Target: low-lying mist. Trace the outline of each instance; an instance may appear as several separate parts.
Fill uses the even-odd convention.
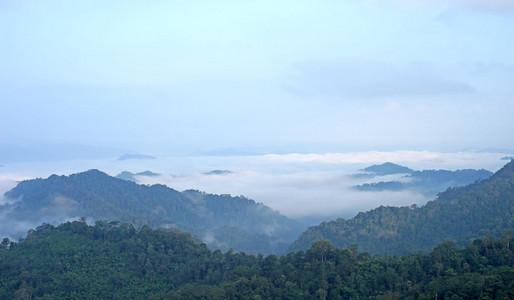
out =
[[[420,205],[431,199],[413,191],[397,192],[361,192],[354,190],[351,186],[368,182],[371,178],[361,179],[355,179],[349,173],[337,171],[310,171],[301,170],[294,172],[290,171],[281,174],[250,171],[235,172],[224,175],[208,175],[200,173],[185,175],[161,175],[156,177],[136,176],[138,183],[147,184],[161,183],[178,190],[195,189],[217,194],[243,195],[279,211],[283,214],[294,219],[305,218],[321,219],[339,217],[349,218],[361,211],[365,211],[380,205],[401,206],[416,204]]]

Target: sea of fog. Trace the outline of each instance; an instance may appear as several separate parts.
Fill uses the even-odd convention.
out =
[[[352,186],[359,184],[398,179],[398,175],[376,177],[354,176],[367,166],[389,162],[400,164],[415,170],[432,169],[456,170],[461,169],[484,169],[495,172],[509,161],[500,159],[507,154],[499,153],[478,153],[466,152],[444,153],[421,151],[409,151],[379,152],[365,152],[314,154],[274,154],[247,156],[177,156],[162,154],[152,154],[157,158],[150,160],[119,160],[115,157],[101,160],[77,160],[4,164],[0,169],[0,194],[14,187],[18,181],[35,178],[45,178],[53,174],[67,175],[93,169],[98,169],[114,176],[124,171],[136,173],[148,170],[161,175],[153,177],[143,176],[136,177],[140,184],[154,184],[159,183],[180,191],[191,189],[217,194],[242,195],[268,206],[291,218],[307,220],[311,218],[313,223],[323,220],[331,220],[338,217],[351,218],[361,211],[367,211],[381,205],[398,206],[422,205],[433,198],[414,191],[394,192],[366,192],[353,190]],[[214,170],[227,170],[231,173],[219,174],[205,174]],[[1,198],[0,205],[8,200]]]

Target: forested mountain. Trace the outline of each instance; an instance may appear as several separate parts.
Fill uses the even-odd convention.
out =
[[[414,172],[415,171],[407,167],[392,163],[388,162],[387,162],[380,165],[374,165],[364,168],[363,171],[379,175],[403,174],[410,174]]]
[[[357,251],[355,247],[337,249],[327,241],[316,242],[310,249],[281,256],[257,256],[231,252],[212,251],[188,234],[168,229],[154,230],[147,226],[136,229],[133,225],[116,222],[97,221],[95,226],[89,226],[82,220],[62,224],[56,227],[46,224],[29,231],[25,239],[17,243],[4,239],[0,244],[0,299],[265,299],[514,299],[514,240],[508,231],[498,240],[490,238],[474,241],[461,251],[450,241],[439,245],[428,255],[421,254],[401,257],[386,256],[378,258]]]
[[[392,191],[411,190],[420,192],[426,195],[434,195],[434,196],[450,187],[464,186],[489,177],[494,173],[483,169],[480,170],[466,169],[453,171],[445,170],[432,170],[414,171],[410,174],[404,176],[398,180],[369,183],[355,186],[356,189],[362,191],[383,191],[387,190]]]
[[[136,176],[140,176],[155,177],[160,175],[162,174],[152,172],[148,170],[143,172],[133,173],[128,171],[124,171],[114,177],[121,179],[129,181],[137,182],[136,177]]]
[[[474,239],[489,236],[500,236],[504,230],[514,228],[514,162],[513,160],[491,177],[480,182],[463,187],[451,188],[442,193],[434,200],[421,207],[381,207],[364,213],[360,213],[354,218],[347,220],[341,218],[330,222],[324,222],[317,226],[310,227],[291,245],[290,250],[307,249],[317,240],[326,240],[332,242],[337,248],[343,248],[353,244],[358,245],[360,249],[375,254],[400,254],[415,253],[421,250],[428,251],[446,239],[455,241],[458,246],[464,246]]]
[[[0,208],[5,220],[48,222],[82,216],[96,220],[118,220],[139,226],[148,225],[153,227],[166,226],[173,226],[197,235],[213,247],[218,247],[225,250],[231,248],[242,251],[267,253],[284,251],[301,230],[297,223],[264,205],[242,196],[217,195],[191,190],[180,192],[163,185],[142,185],[112,177],[96,169],[85,172],[66,176],[53,175],[46,179],[37,179],[20,182],[15,188],[4,194],[7,198],[17,200]]]

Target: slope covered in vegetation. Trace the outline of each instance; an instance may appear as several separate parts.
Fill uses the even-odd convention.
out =
[[[336,247],[341,248],[355,244],[365,251],[376,254],[394,254],[399,255],[417,252],[421,250],[428,251],[446,239],[455,241],[459,247],[470,243],[473,239],[488,236],[500,236],[504,230],[514,228],[514,162],[513,160],[491,177],[480,182],[463,187],[451,188],[440,194],[436,200],[428,202],[424,207],[380,207],[365,213],[360,213],[354,218],[347,220],[341,218],[334,221],[321,223],[320,225],[311,227],[300,236],[291,246],[291,250],[308,249],[315,241],[324,240],[332,242]]]
[[[401,257],[386,256],[377,258],[365,253],[359,253],[355,247],[337,249],[328,241],[318,241],[307,252],[300,251],[279,257],[272,255],[266,257],[230,252],[212,251],[188,234],[167,229],[154,230],[146,226],[136,229],[131,225],[117,222],[97,221],[94,226],[89,226],[82,220],[62,224],[56,227],[46,224],[29,231],[25,239],[17,243],[4,239],[0,245],[0,299],[436,299],[512,299],[514,295],[514,240],[508,231],[498,240],[490,238],[474,241],[463,250],[458,250],[453,242],[445,242],[436,247],[430,255],[419,254]]]
[[[4,195],[13,201],[0,208],[4,213],[4,221],[12,220],[21,221],[35,221],[39,223],[57,223],[53,220],[64,220],[81,216],[96,220],[117,220],[133,224],[137,227],[147,225],[152,227],[173,226],[192,233],[203,239],[212,246],[226,250],[233,248],[240,251],[270,253],[284,252],[300,231],[300,226],[294,221],[264,205],[242,196],[218,195],[192,190],[180,192],[163,185],[142,185],[112,177],[96,169],[67,176],[53,175],[46,179],[37,179],[20,182],[16,187]],[[236,231],[240,239],[234,240]]]
[[[428,196],[434,196],[450,187],[456,187],[468,185],[487,178],[491,176],[493,173],[483,169],[480,170],[468,169],[451,171],[447,170],[431,170],[415,171],[396,180],[390,181],[383,181],[370,183],[354,186],[354,188],[360,191],[395,191],[410,190],[424,194]]]

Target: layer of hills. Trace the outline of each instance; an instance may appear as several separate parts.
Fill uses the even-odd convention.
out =
[[[23,221],[41,223],[55,223],[60,220],[83,216],[93,220],[116,220],[133,224],[137,227],[144,225],[155,227],[175,227],[192,233],[201,238],[211,247],[226,250],[230,248],[251,253],[283,252],[302,230],[297,223],[264,205],[242,196],[218,195],[192,190],[180,192],[160,184],[148,186],[112,177],[98,170],[91,170],[68,176],[53,175],[46,179],[36,179],[23,181],[4,195],[11,200],[10,204],[0,207],[4,222],[11,220],[18,222]]]
[[[56,227],[46,224],[29,231],[25,239],[15,243],[5,238],[0,244],[0,299],[231,299],[494,299],[514,299],[514,238],[508,233],[497,239],[475,240],[460,251],[451,241],[438,245],[429,255],[419,254],[401,257],[374,257],[366,253],[360,253],[353,247],[337,249],[327,241],[319,241],[306,251],[301,251],[281,256],[248,255],[243,253],[212,251],[188,234],[168,229],[152,229],[146,225],[138,229],[127,223],[97,221],[94,226],[89,226],[83,220],[64,223]]]
[[[193,190],[180,192],[163,185],[139,185],[134,182],[118,179],[96,170],[65,176],[53,175],[46,179],[25,180],[5,195],[10,201],[0,207],[3,224],[32,224],[36,226],[42,223],[56,224],[83,216],[90,220],[115,220],[132,224],[137,227],[145,225],[153,227],[172,227],[189,232],[206,242],[211,249],[233,250],[251,253],[285,253],[288,248],[292,250],[307,249],[317,240],[329,240],[339,249],[354,244],[363,250],[375,254],[403,254],[429,250],[445,239],[452,239],[459,246],[464,246],[474,239],[489,236],[499,236],[505,229],[513,229],[513,161],[489,178],[465,187],[451,188],[423,207],[380,207],[347,220],[341,219],[310,228],[298,237],[304,227],[264,205],[242,196],[216,195]],[[405,172],[404,168],[387,165],[389,172]],[[18,233],[14,237],[22,236],[27,231],[26,226]],[[141,172],[141,176],[149,175]]]
[[[464,186],[490,177],[493,173],[483,169],[478,170],[468,169],[451,171],[447,170],[427,170],[415,171],[407,167],[391,163],[386,163],[379,165],[373,165],[362,170],[366,173],[356,174],[357,177],[366,177],[373,178],[377,176],[393,175],[398,174],[402,176],[395,180],[375,182],[354,186],[355,190],[376,192],[381,191],[402,191],[409,190],[422,193],[427,196],[434,196],[450,187]]]
[[[137,178],[135,177],[139,176],[154,177],[161,175],[158,173],[152,172],[148,170],[143,172],[133,173],[128,171],[124,171],[114,177],[121,179],[129,181],[137,182]]]
[[[393,254],[397,255],[421,251],[428,251],[444,240],[454,240],[459,247],[470,243],[473,239],[488,236],[499,236],[506,230],[512,230],[514,226],[514,162],[513,160],[492,176],[479,182],[463,187],[450,188],[441,194],[434,200],[421,207],[382,207],[364,213],[360,213],[354,218],[347,220],[342,218],[311,227],[300,236],[298,240],[293,243],[290,250],[308,249],[313,243],[319,240],[328,240],[338,248],[343,248],[354,244],[364,251],[376,254]]]

